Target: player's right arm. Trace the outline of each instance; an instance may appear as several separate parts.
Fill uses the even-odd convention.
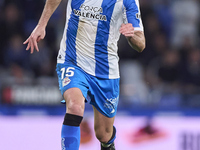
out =
[[[50,18],[58,6],[60,4],[61,0],[46,0],[45,6],[43,10],[42,14],[39,21],[37,25],[31,34],[28,38],[23,44],[28,44],[26,50],[31,50],[31,53],[33,53],[35,48],[39,53],[38,43],[37,45],[37,43],[42,39],[44,39],[46,33],[45,30],[48,22]]]

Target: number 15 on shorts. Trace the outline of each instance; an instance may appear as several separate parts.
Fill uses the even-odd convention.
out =
[[[62,81],[65,77],[70,77],[74,76],[74,72],[75,68],[73,67],[69,67],[67,68],[61,68],[61,73],[62,71],[61,76]]]

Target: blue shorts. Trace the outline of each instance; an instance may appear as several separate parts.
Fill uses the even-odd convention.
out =
[[[56,69],[58,77],[59,84],[59,88],[61,92],[62,96],[67,89],[74,88],[74,87],[79,88],[82,92],[83,96],[85,97],[86,101],[88,101],[100,112],[104,115],[111,118],[115,116],[117,111],[117,107],[119,99],[119,78],[117,79],[106,79],[98,78],[89,74],[85,72],[79,67],[75,65],[71,64],[57,64],[57,69]]]

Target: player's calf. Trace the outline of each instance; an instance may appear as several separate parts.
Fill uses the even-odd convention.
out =
[[[79,116],[71,114],[66,113],[65,116],[62,128],[61,135],[62,140],[61,142],[62,150],[77,150],[79,149],[80,139],[80,124],[83,118],[82,116]]]
[[[116,129],[113,125],[113,133],[111,138],[110,139],[107,143],[101,143],[101,150],[115,150],[114,139],[115,141],[116,135]]]

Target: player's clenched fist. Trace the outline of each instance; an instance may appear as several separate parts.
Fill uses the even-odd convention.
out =
[[[134,35],[134,28],[131,23],[127,23],[129,24],[122,24],[119,31],[120,31],[120,33],[127,37],[133,37]]]
[[[46,33],[45,31],[45,27],[43,27],[39,25],[37,25],[35,29],[33,31],[29,37],[23,44],[28,44],[26,50],[32,49],[31,50],[31,55],[34,51],[34,49],[39,52],[38,44],[37,43],[42,39],[44,39]]]

